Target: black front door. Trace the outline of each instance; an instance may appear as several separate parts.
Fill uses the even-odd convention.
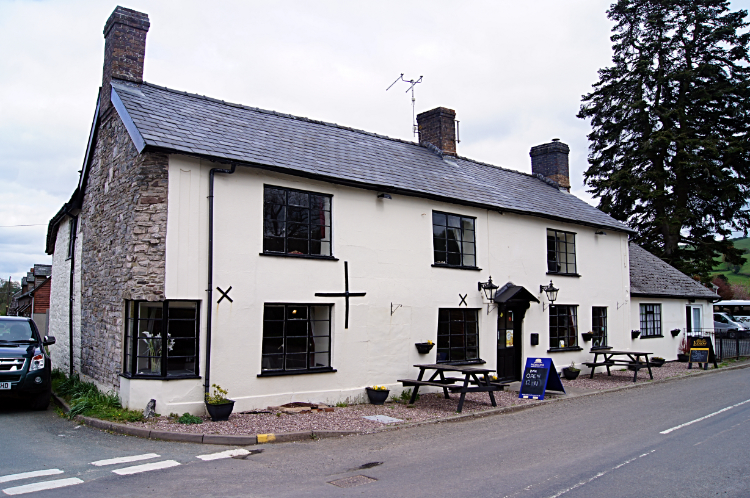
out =
[[[525,313],[519,313],[512,308],[504,308],[501,306],[498,311],[497,344],[497,375],[499,381],[515,381],[521,379],[521,362],[522,358],[521,343],[521,323]]]

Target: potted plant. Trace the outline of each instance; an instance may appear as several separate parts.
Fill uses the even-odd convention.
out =
[[[211,417],[212,421],[226,421],[232,412],[235,401],[227,398],[228,391],[223,389],[217,384],[212,385],[213,390],[212,394],[206,393],[205,398],[206,409]]]
[[[678,361],[683,362],[688,362],[690,349],[688,343],[687,336],[683,335],[679,348],[680,353],[678,353],[677,357]]]
[[[568,367],[564,367],[562,371],[563,375],[566,380],[574,380],[579,376],[580,370],[575,366],[575,362],[571,362],[571,365]]]
[[[640,335],[640,330],[631,330],[631,333],[632,339],[637,339]]]
[[[664,364],[666,360],[664,358],[660,357],[652,357],[650,361],[651,365],[653,366],[660,367]]]
[[[681,330],[678,328],[670,330],[672,337],[676,337],[680,334]]]
[[[384,386],[378,386],[376,385],[372,387],[366,387],[367,394],[369,399],[370,403],[374,405],[383,405],[388,397],[390,391]]]
[[[415,345],[417,349],[419,354],[425,354],[429,353],[432,348],[433,348],[434,344],[431,340],[426,341],[428,342],[420,343],[415,343]]]
[[[583,333],[582,334],[582,339],[586,342],[590,341],[594,336],[594,333],[591,331]]]

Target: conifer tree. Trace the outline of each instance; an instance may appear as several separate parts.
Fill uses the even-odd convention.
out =
[[[589,166],[583,178],[594,197],[599,199],[599,208],[631,226],[637,233],[634,240],[648,250],[689,275],[699,276],[705,282],[717,256],[723,255],[728,263],[741,265],[744,258],[728,239],[733,231],[747,231],[750,221],[747,203],[750,189],[750,74],[748,54],[747,11],[730,12],[728,0],[619,0],[608,9],[608,16],[613,22],[613,65],[600,70],[593,92],[584,95],[578,117],[591,120]]]

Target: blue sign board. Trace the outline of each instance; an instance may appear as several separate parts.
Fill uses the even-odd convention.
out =
[[[521,385],[519,392],[519,398],[542,400],[546,390],[560,391],[565,393],[564,388],[551,358],[527,358]]]

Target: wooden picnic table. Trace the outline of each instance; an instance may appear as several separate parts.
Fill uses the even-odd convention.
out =
[[[442,388],[446,399],[450,399],[449,391],[461,393],[457,409],[461,413],[466,393],[473,392],[488,392],[493,407],[497,406],[493,391],[502,391],[507,384],[489,381],[488,374],[496,370],[464,365],[436,364],[418,364],[413,366],[419,368],[420,372],[417,379],[398,379],[405,386],[413,386],[413,391],[409,403],[414,405],[420,385]],[[445,372],[457,372],[463,374],[464,378],[454,377],[445,377]],[[426,370],[436,370],[427,381],[423,380]]]
[[[601,349],[603,350],[592,350],[589,352],[594,354],[594,361],[582,363],[591,368],[590,378],[593,378],[594,372],[596,367],[602,366],[606,367],[608,375],[611,376],[610,367],[618,365],[622,365],[632,369],[634,372],[633,382],[636,383],[638,371],[642,368],[647,368],[651,379],[653,380],[653,376],[648,356],[654,354],[647,352],[621,351]],[[626,357],[629,359],[617,359],[618,356],[622,357]],[[600,356],[604,358],[598,362]],[[645,361],[640,361],[642,356]]]

